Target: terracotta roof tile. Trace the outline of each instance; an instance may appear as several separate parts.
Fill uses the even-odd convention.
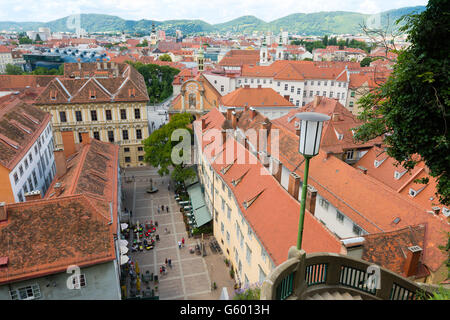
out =
[[[39,200],[7,205],[8,221],[0,223],[0,256],[8,257],[8,263],[7,267],[0,268],[0,283],[4,283],[38,277],[48,274],[63,272],[71,265],[86,266],[113,260],[115,256],[115,252],[112,225],[108,225],[109,219],[105,219],[88,200],[88,196],[78,195],[50,200]]]

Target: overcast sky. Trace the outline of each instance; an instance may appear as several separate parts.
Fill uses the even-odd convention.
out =
[[[280,18],[293,13],[307,13],[323,11],[350,11],[370,14],[397,8],[427,4],[428,0],[296,0],[156,0],[20,0],[0,0],[0,21],[33,21],[46,22],[58,19],[76,13],[97,13],[115,15],[125,19],[139,20],[146,19],[159,21],[173,19],[200,19],[212,24],[225,22],[244,15],[253,15],[267,22]]]

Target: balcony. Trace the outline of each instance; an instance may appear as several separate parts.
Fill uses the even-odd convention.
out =
[[[392,300],[418,300],[416,293],[420,292],[430,294],[434,290],[428,285],[416,283],[388,270],[365,261],[338,254],[328,253],[308,254],[291,246],[287,260],[272,271],[263,283],[261,291],[261,300]]]

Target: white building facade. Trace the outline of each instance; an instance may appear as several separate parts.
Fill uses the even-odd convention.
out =
[[[51,183],[56,172],[55,160],[53,151],[54,149],[53,134],[50,120],[40,135],[18,163],[11,171],[9,175],[10,182],[14,197],[15,202],[21,202],[25,201],[25,193],[38,190],[41,192],[41,197],[44,196]]]

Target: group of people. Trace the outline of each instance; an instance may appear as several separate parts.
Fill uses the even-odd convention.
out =
[[[167,274],[167,267],[172,268],[172,260],[170,258],[166,258],[165,261],[165,265],[161,265],[160,268],[160,274],[163,275]]]
[[[158,214],[160,213],[164,213],[165,210],[168,214],[169,210],[169,206],[160,205],[162,206],[160,208],[158,205],[157,210]]]

